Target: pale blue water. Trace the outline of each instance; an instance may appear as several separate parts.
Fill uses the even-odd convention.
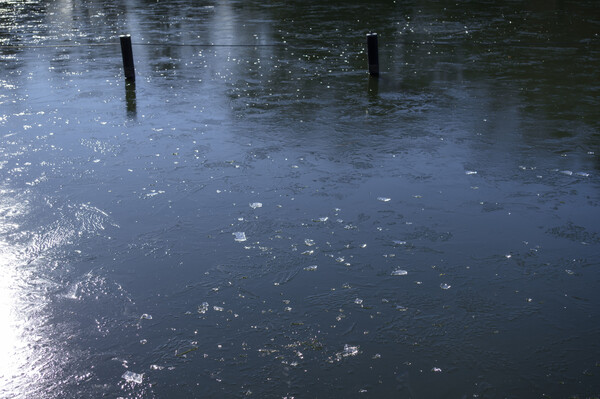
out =
[[[594,1],[505,3],[327,2],[283,2],[99,1],[5,2],[0,6],[0,268],[0,396],[10,398],[124,397],[128,398],[251,397],[265,398],[368,397],[482,397],[486,398],[589,397],[599,396],[599,207],[598,28],[600,22]],[[125,85],[117,36],[131,33],[137,77],[135,86]],[[381,78],[368,77],[364,37],[370,30],[379,33]]]

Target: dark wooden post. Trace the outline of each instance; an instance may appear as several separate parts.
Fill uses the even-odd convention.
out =
[[[126,79],[132,82],[135,81],[135,72],[134,65],[132,48],[131,37],[130,35],[121,35],[120,37],[121,51],[122,49],[123,64],[125,76]]]
[[[368,33],[367,36],[367,45],[368,59],[369,73],[373,76],[379,76],[379,68],[378,45],[378,38],[377,33]]]

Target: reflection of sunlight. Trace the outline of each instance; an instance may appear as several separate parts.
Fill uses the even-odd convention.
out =
[[[18,329],[14,306],[14,290],[11,286],[14,281],[14,269],[16,261],[14,255],[10,253],[10,248],[5,242],[0,242],[0,269],[2,273],[2,277],[0,280],[0,360],[0,377],[3,380],[13,378],[19,371],[15,359],[19,342],[18,335]],[[6,381],[2,381],[2,392],[5,388],[4,385]]]
[[[22,268],[23,262],[19,255],[23,245],[10,242],[6,239],[20,230],[19,224],[12,223],[12,219],[20,218],[26,212],[26,206],[15,196],[13,191],[0,188],[0,345],[0,397],[30,397],[33,392],[38,391],[44,379],[40,377],[41,363],[48,359],[43,358],[47,354],[45,350],[36,349],[37,334],[35,327],[40,321],[32,313],[39,308],[39,298],[27,291],[27,276],[21,274],[27,272]],[[35,395],[41,398],[45,395]]]
[[[10,218],[22,213],[23,209],[12,196],[13,192],[8,190],[0,190],[0,213],[3,217],[0,221],[0,272],[2,276],[0,280],[0,360],[0,393],[13,394],[14,380],[22,371],[18,362],[20,347],[25,344],[19,339],[20,329],[16,306],[17,294],[16,268],[18,263],[16,247],[6,242],[2,239],[17,229],[18,225],[10,224]]]

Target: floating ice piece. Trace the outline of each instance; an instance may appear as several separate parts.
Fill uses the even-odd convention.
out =
[[[358,354],[359,350],[359,346],[353,346],[346,344],[345,343],[344,348],[342,355],[343,357],[354,356]]]
[[[128,382],[133,382],[138,384],[142,383],[143,378],[143,374],[140,374],[129,371],[126,371],[122,376],[122,378],[126,380]]]
[[[255,203],[250,203],[249,206],[253,209],[261,208],[263,205],[262,203],[258,202],[253,202]]]
[[[311,239],[305,239],[304,241],[305,245],[311,247],[309,246],[313,246],[315,245],[315,241]]]
[[[431,371],[436,372],[442,372],[442,369],[437,367],[433,367]]]
[[[213,306],[213,308],[215,311],[219,311],[220,312],[224,311],[224,308],[219,306]]]
[[[445,283],[441,283],[443,284],[440,284],[440,288],[446,290],[450,289],[451,287],[451,285]]]
[[[140,319],[146,319],[151,320],[152,318],[153,317],[149,314],[148,314],[145,313],[141,315]]]
[[[392,271],[391,275],[396,276],[403,276],[408,274],[409,273],[405,270],[401,269],[397,269],[397,270]]]
[[[305,267],[304,270],[309,271],[315,271],[319,268],[318,267],[317,265],[312,265]]]
[[[233,234],[235,238],[233,239],[237,242],[243,242],[247,240],[247,238],[245,234],[245,232],[235,232],[231,234]]]
[[[363,303],[363,299],[357,298],[354,301],[355,304],[361,305]]]
[[[198,306],[198,313],[203,314],[205,314],[209,309],[209,304],[207,302],[203,302],[202,304]]]
[[[468,175],[474,175],[478,173],[477,171],[465,171],[465,174]]]
[[[377,200],[384,202],[388,202],[391,201],[391,198],[387,197],[377,197]]]

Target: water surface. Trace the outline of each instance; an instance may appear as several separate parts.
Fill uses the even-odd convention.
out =
[[[591,397],[599,395],[599,215],[599,19],[594,1],[421,3],[416,1],[342,2],[285,1],[270,5],[257,1],[51,1],[2,2],[0,18],[0,265],[3,276],[0,282],[0,396],[14,398],[126,397],[131,398],[234,397],[286,398],[343,397]],[[118,35],[131,33],[137,74],[135,86],[124,81]],[[382,75],[377,80],[366,73],[365,34],[378,32]]]

